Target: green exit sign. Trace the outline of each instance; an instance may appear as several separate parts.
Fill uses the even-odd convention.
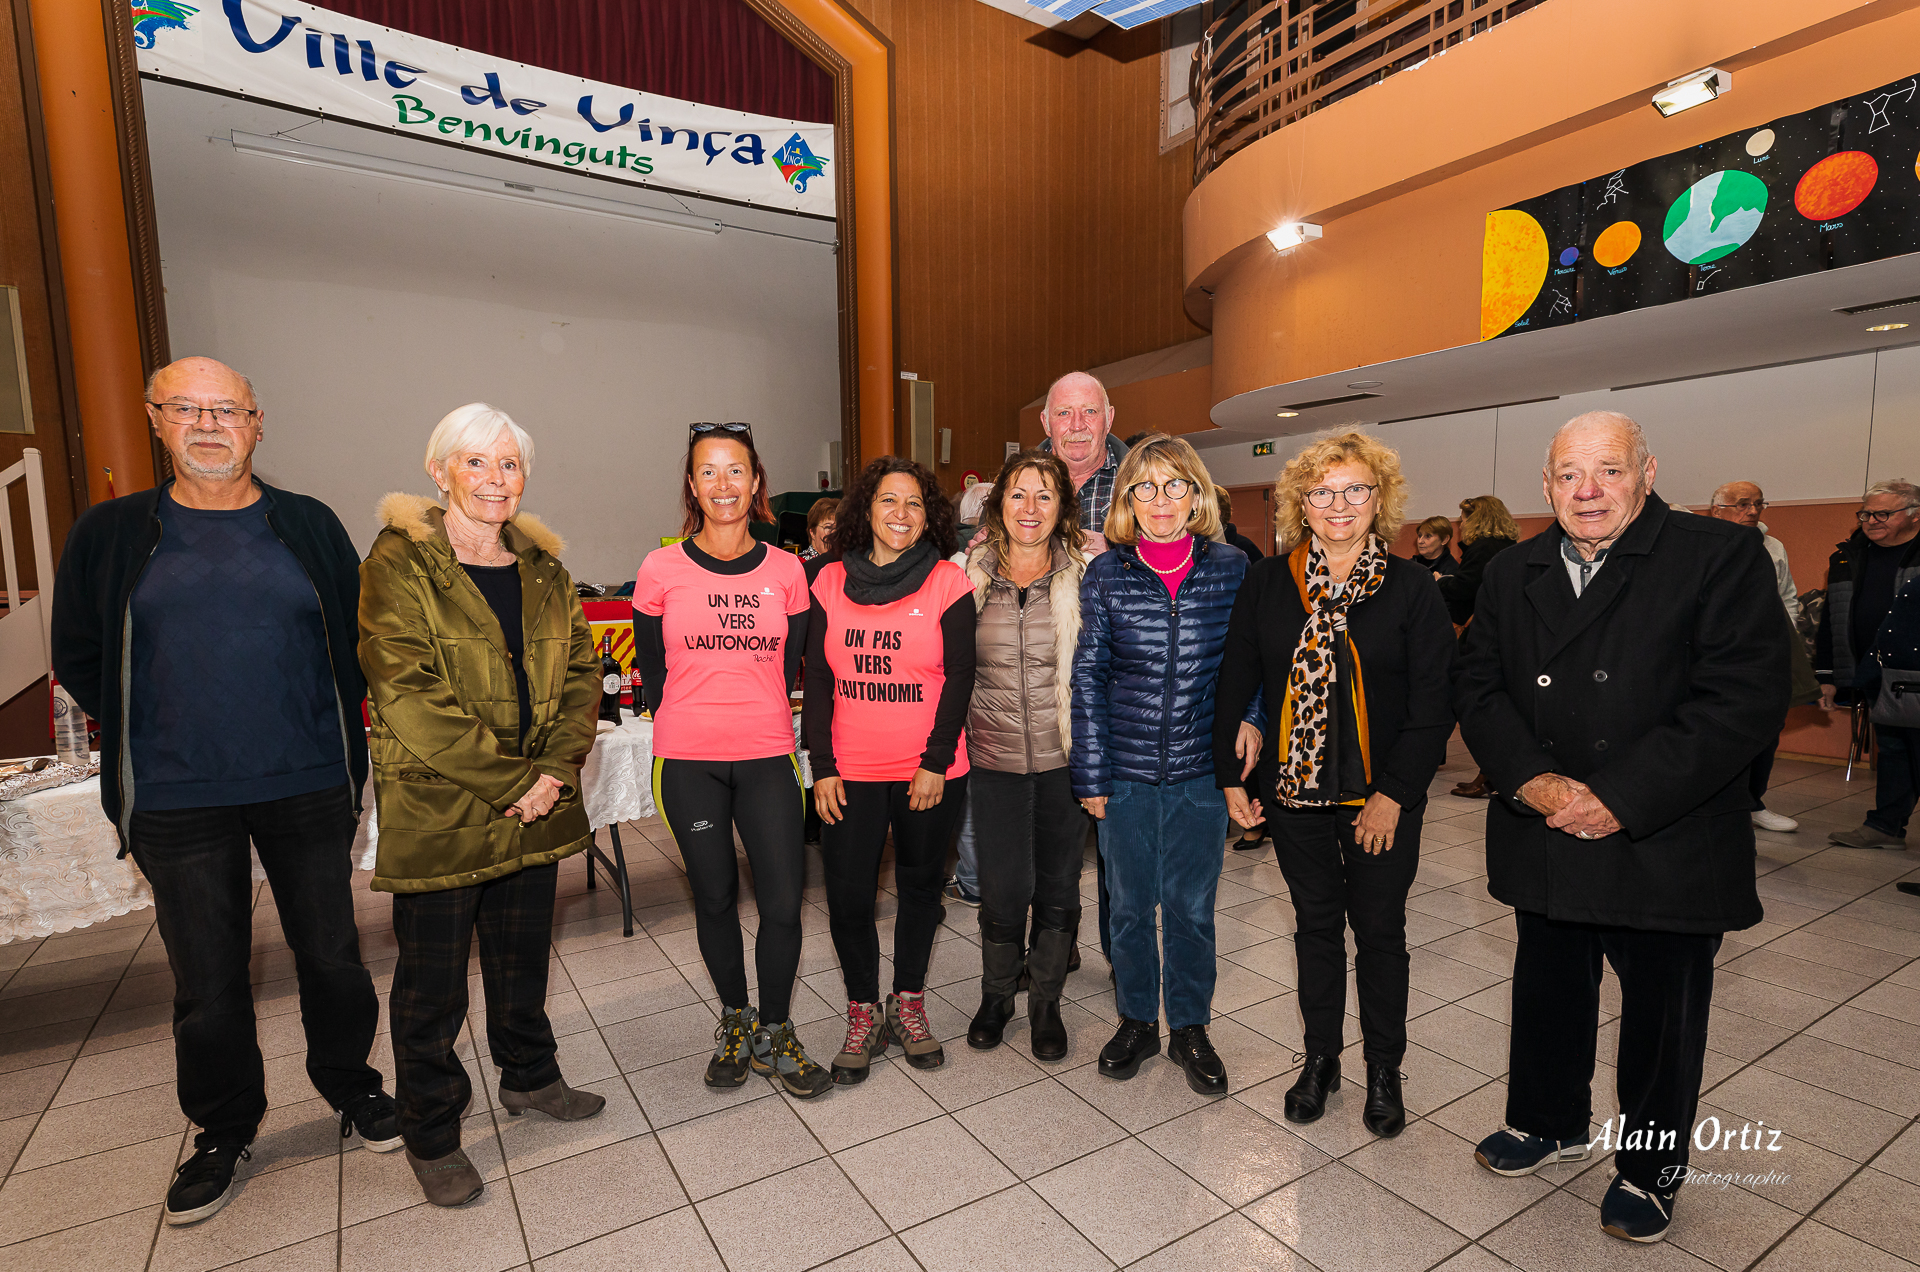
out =
[[[1256,457],[1271,456],[1274,452],[1275,443],[1270,440],[1253,444],[1253,455]]]

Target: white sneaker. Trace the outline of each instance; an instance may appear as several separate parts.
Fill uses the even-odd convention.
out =
[[[1794,819],[1762,808],[1751,813],[1751,824],[1758,829],[1776,832],[1791,832],[1799,830],[1799,823]]]

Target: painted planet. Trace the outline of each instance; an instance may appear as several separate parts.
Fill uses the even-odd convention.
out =
[[[1827,221],[1846,215],[1864,202],[1876,184],[1879,165],[1870,154],[1858,150],[1840,152],[1822,159],[1806,172],[1795,188],[1794,203],[1797,210],[1811,221]]]
[[[1634,255],[1642,241],[1642,233],[1639,226],[1633,221],[1623,220],[1610,225],[1598,236],[1593,245],[1592,256],[1597,263],[1606,268],[1613,268],[1623,264]]]
[[[1532,215],[1511,208],[1487,214],[1483,251],[1483,276],[1480,338],[1484,341],[1500,334],[1525,314],[1540,293],[1549,269],[1549,247],[1544,229]]]
[[[1662,231],[1664,245],[1675,258],[1690,265],[1701,265],[1722,259],[1746,243],[1760,227],[1768,200],[1767,186],[1758,178],[1741,170],[1727,169],[1709,174],[1685,191],[1669,208]]]
[[[1558,263],[1563,267],[1572,265],[1580,259],[1580,252],[1577,246],[1569,246],[1558,255]]]
[[[1758,158],[1768,153],[1776,139],[1775,133],[1769,128],[1763,128],[1750,136],[1745,145],[1746,153],[1753,157]]]

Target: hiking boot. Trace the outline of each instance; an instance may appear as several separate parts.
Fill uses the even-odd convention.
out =
[[[216,1143],[201,1148],[176,1170],[176,1179],[166,1194],[164,1218],[167,1225],[176,1226],[191,1224],[211,1216],[225,1205],[233,1194],[233,1177],[239,1161],[250,1160],[250,1153],[244,1145]]]
[[[813,1098],[827,1091],[834,1083],[833,1075],[807,1057],[790,1020],[757,1029],[752,1038],[751,1066],[754,1072],[776,1079],[790,1095],[803,1099]]]
[[[836,1055],[831,1065],[832,1082],[841,1085],[853,1085],[867,1078],[873,1058],[884,1055],[888,1045],[888,1033],[879,1003],[850,1002],[847,1011],[848,1028],[841,1052]]]
[[[891,1039],[902,1047],[907,1062],[915,1068],[930,1069],[939,1067],[944,1061],[944,1052],[941,1043],[932,1033],[926,1017],[923,992],[890,993],[886,1007],[886,1028]]]
[[[369,1150],[381,1153],[393,1152],[404,1146],[397,1122],[397,1106],[393,1098],[381,1089],[350,1099],[339,1111],[341,1138],[345,1139],[357,1132]]]
[[[752,1061],[752,1046],[760,1026],[754,1007],[746,1007],[724,1011],[714,1033],[716,1047],[707,1067],[703,1082],[710,1087],[738,1087],[758,1067]]]

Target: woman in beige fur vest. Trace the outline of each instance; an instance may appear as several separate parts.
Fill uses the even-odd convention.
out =
[[[969,1046],[984,1050],[997,1046],[1014,1011],[1031,905],[1036,929],[1032,951],[1024,956],[1030,981],[1028,1003],[1031,1051],[1037,1060],[1060,1061],[1068,1049],[1059,1006],[1080,919],[1079,882],[1088,821],[1072,795],[1067,765],[1071,723],[1070,669],[1080,630],[1080,580],[1085,567],[1077,496],[1063,461],[1035,450],[1008,458],[981,512],[986,541],[969,554],[967,565],[977,604],[976,678],[966,730],[973,773],[969,796],[978,845],[983,959],[982,1002],[968,1032]]]

